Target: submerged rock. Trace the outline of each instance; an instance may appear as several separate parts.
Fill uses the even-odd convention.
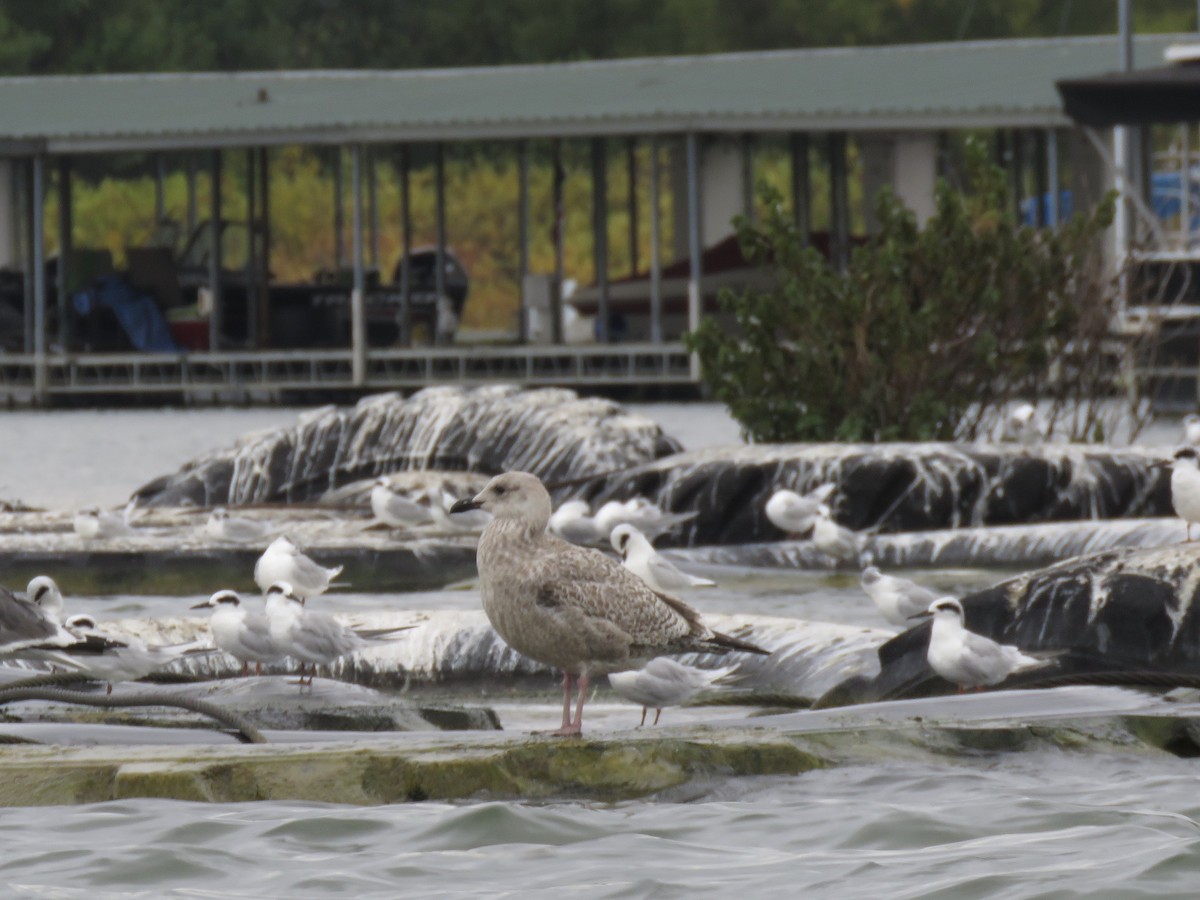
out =
[[[1013,578],[962,599],[966,628],[1003,643],[1013,644],[1027,651],[1055,652],[1055,665],[1011,679],[1013,684],[1034,683],[1061,676],[1084,676],[1088,673],[1200,673],[1200,542],[1147,549],[1124,549],[1078,558]],[[924,623],[894,637],[879,648],[880,675],[873,679],[855,678],[838,687],[821,703],[831,704],[920,695],[953,689],[931,671],[926,660],[930,625]]]
[[[632,467],[678,451],[681,447],[648,418],[628,413],[612,401],[581,397],[564,389],[521,390],[510,386],[475,388],[439,387],[423,389],[407,399],[396,393],[366,397],[353,408],[322,407],[302,414],[293,428],[247,435],[234,446],[189,462],[179,472],[154,480],[134,493],[139,506],[206,506],[311,501],[349,482],[405,470],[458,470],[494,474],[514,469],[532,472],[549,483],[565,482]]]
[[[729,447],[682,453],[595,479],[585,490],[593,505],[643,494],[673,512],[697,510],[699,515],[675,532],[681,544],[735,544],[779,540],[785,536],[765,518],[764,505],[776,489],[789,488],[802,493],[828,481],[839,486],[830,502],[840,523],[857,531],[899,532],[1069,520],[1172,515],[1168,473],[1151,467],[1164,456],[1149,449],[1047,444],[1033,448],[1014,445],[898,444],[818,444]]]

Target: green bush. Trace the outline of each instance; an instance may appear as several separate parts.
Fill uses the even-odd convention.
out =
[[[988,427],[996,411],[1012,400],[1063,400],[1078,393],[1082,377],[1112,378],[1111,366],[1089,374],[1082,370],[1095,362],[1117,300],[1100,253],[1101,239],[1114,214],[1113,196],[1088,215],[1077,215],[1056,230],[1021,227],[1009,212],[1004,171],[987,163],[981,144],[968,147],[968,190],[960,192],[941,180],[936,189],[936,213],[920,228],[913,213],[887,189],[877,196],[878,235],[852,253],[846,272],[836,272],[816,250],[805,246],[777,192],[764,184],[758,188],[768,211],[759,225],[740,217],[734,223],[745,256],[774,275],[771,289],[721,292],[722,317],[708,317],[684,340],[702,362],[704,381],[754,441],[971,439]]]

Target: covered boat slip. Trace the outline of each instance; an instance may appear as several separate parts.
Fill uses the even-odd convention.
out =
[[[946,167],[946,134],[971,129],[993,131],[999,156],[1011,170],[1014,204],[1025,198],[1034,224],[1053,226],[1061,218],[1060,193],[1103,169],[1062,110],[1054,81],[1110,69],[1118,54],[1115,36],[736,54],[476,69],[69,76],[0,78],[0,237],[0,261],[8,271],[14,315],[0,316],[0,331],[17,328],[15,346],[0,354],[0,401],[47,403],[66,396],[127,393],[202,399],[289,391],[353,393],[450,381],[580,385],[694,386],[700,373],[678,338],[715,307],[716,290],[753,281],[751,269],[707,273],[705,267],[738,213],[754,214],[755,144],[774,143],[790,160],[786,193],[797,225],[838,265],[872,224],[870,214],[851,206],[851,181],[860,180],[864,199],[887,183],[922,217],[931,213],[933,184]],[[192,252],[171,260],[207,312],[183,350],[88,353],[77,327],[74,290],[90,273],[87,249],[73,247],[72,180],[92,157],[144,153],[158,171],[157,215],[162,215],[162,180],[168,170],[187,169]],[[451,296],[446,148],[468,144],[515,155],[519,163],[511,214],[521,306],[519,346],[464,346],[453,331],[458,309],[441,306]],[[271,282],[271,150],[295,145],[334,154],[337,261],[347,263],[345,284],[284,285]],[[593,283],[577,293],[575,309],[595,317],[582,342],[565,343],[563,321],[566,248],[562,218],[568,214],[563,189],[564,148],[590,161]],[[244,269],[230,273],[222,261],[223,191],[212,191],[207,210],[197,209],[195,179],[205,174],[214,184],[235,162],[245,174],[247,229]],[[654,147],[647,199],[629,177],[630,272],[612,273],[609,168],[622,155],[631,176],[637,147]],[[433,166],[437,240],[427,252],[430,286],[417,285],[409,179],[418,158]],[[386,152],[396,159],[403,208],[398,222],[378,223],[375,159]],[[400,231],[401,261],[390,284],[374,284],[379,228]],[[531,167],[548,163],[554,190],[549,221],[538,221],[529,202]],[[531,271],[530,234],[539,229],[554,233],[554,265],[547,273]],[[1179,35],[1138,37],[1138,60],[1157,61]],[[433,347],[414,346],[414,328],[423,315]],[[648,248],[638,244],[638,210],[648,211]],[[349,193],[349,246],[342,248],[344,193]],[[57,234],[57,262],[47,265],[46,233]]]

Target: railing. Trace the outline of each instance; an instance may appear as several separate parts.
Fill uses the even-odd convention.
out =
[[[371,350],[368,355],[365,384],[354,383],[350,350],[233,352],[177,354],[50,354],[44,360],[45,392],[38,392],[38,361],[34,355],[0,354],[0,402],[29,402],[57,396],[108,394],[174,394],[206,396],[240,392],[335,391],[410,389],[439,383],[480,384],[512,383],[531,386],[693,385],[689,356],[681,344],[644,344],[545,346],[490,346]]]

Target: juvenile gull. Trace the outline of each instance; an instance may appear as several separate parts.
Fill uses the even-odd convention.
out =
[[[657,726],[663,707],[684,705],[701,692],[716,686],[735,671],[735,666],[712,670],[703,670],[687,666],[665,656],[651,659],[641,670],[609,673],[608,678],[615,692],[626,700],[642,705],[642,717],[638,727],[644,726],[648,708],[655,707],[656,715],[653,724]]]
[[[905,628],[911,627],[910,619],[929,609],[930,605],[939,598],[938,594],[910,580],[890,575],[884,575],[877,567],[871,566],[862,571],[861,584],[880,612],[889,623]]]
[[[211,608],[213,612],[210,621],[210,630],[215,646],[242,663],[242,676],[249,675],[249,662],[255,662],[256,674],[261,675],[262,664],[275,661],[285,656],[272,638],[268,619],[264,612],[249,610],[236,592],[229,590],[215,592],[209,600],[193,605],[192,609]]]
[[[764,510],[769,521],[777,528],[790,535],[805,535],[812,529],[817,515],[818,507],[828,499],[836,489],[836,485],[832,483],[825,483],[802,495],[792,490],[782,489],[775,491],[766,503]]]
[[[258,543],[264,541],[272,531],[270,524],[245,517],[233,516],[223,507],[213,509],[205,525],[205,532],[213,540],[236,543]]]
[[[391,527],[408,529],[434,524],[434,517],[430,508],[422,505],[393,490],[387,477],[381,477],[376,480],[370,494],[370,503],[373,514],[376,519]]]
[[[963,621],[963,610],[959,600],[945,596],[916,617],[933,617],[927,656],[928,663],[939,676],[957,685],[961,691],[967,687],[979,688],[1000,683],[1014,673],[1049,665],[1053,660],[1036,658],[1025,654],[1016,646],[1000,644],[986,637],[967,630]]]
[[[312,597],[324,593],[333,581],[342,571],[344,567],[328,568],[322,567],[301,552],[297,546],[286,536],[280,536],[271,543],[255,564],[254,581],[265,594],[271,585],[277,582],[287,582],[300,597]]]
[[[639,577],[653,590],[660,592],[671,592],[692,587],[713,586],[716,582],[682,572],[654,549],[647,538],[636,528],[629,524],[622,524],[613,529],[611,536],[612,547],[622,556],[625,567]]]
[[[354,629],[339,622],[330,614],[306,609],[304,600],[295,593],[293,587],[285,582],[277,582],[267,589],[267,614],[270,626],[270,636],[278,648],[301,663],[300,684],[304,684],[305,664],[312,664],[312,669],[307,684],[311,687],[318,664],[329,664],[339,658],[387,641],[395,633],[411,629],[416,625],[381,629]]]
[[[735,650],[768,654],[754,645],[710,630],[696,611],[677,598],[654,591],[616,561],[595,550],[578,547],[546,532],[552,500],[539,479],[527,473],[512,472],[497,476],[476,497],[457,501],[451,513],[483,508],[495,516],[481,536],[478,551],[481,597],[486,615],[501,638],[517,652],[563,671],[563,722],[556,735],[579,735],[582,730],[582,712],[590,677],[635,668],[657,655],[688,652],[726,653]],[[578,700],[573,718],[570,712],[574,684],[578,683]]]

